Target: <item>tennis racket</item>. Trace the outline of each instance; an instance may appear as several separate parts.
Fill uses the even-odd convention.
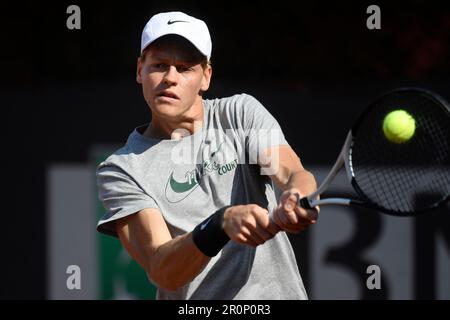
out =
[[[450,197],[450,111],[448,103],[441,97],[432,92],[417,88],[401,88],[389,92],[376,99],[362,112],[348,134],[338,159],[327,176],[315,192],[299,200],[299,205],[304,208],[326,205],[357,205],[398,216],[409,216],[436,208],[447,202]],[[414,134],[408,141],[401,143],[393,143],[385,137],[383,130],[383,120],[388,113],[398,109],[406,110],[415,120],[416,128]],[[329,186],[342,167],[345,167],[348,178],[357,195],[356,199],[342,198],[327,198],[317,199]]]

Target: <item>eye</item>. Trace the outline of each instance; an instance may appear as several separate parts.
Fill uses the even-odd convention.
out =
[[[180,73],[189,72],[187,71],[191,71],[194,69],[192,68],[187,66],[181,65],[182,66],[177,66],[177,71]]]
[[[166,65],[165,63],[155,63],[151,65],[153,67],[151,68],[158,69],[163,69],[167,66]]]

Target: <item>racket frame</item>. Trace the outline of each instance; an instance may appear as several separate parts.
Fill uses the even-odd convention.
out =
[[[347,135],[347,136],[343,146],[337,159],[335,163],[330,171],[326,177],[322,182],[315,192],[305,197],[299,199],[298,203],[301,207],[310,209],[316,206],[325,205],[363,205],[363,202],[358,200],[347,198],[334,198],[318,199],[318,196],[324,192],[329,186],[335,178],[343,166],[345,166],[346,171],[349,181],[352,181],[353,177],[353,169],[351,165],[351,147],[353,139],[353,135],[351,129]]]

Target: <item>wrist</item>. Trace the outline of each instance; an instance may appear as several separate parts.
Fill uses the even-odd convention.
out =
[[[224,230],[223,225],[224,214],[226,209],[229,208],[229,205],[218,210],[206,219],[196,226],[192,232],[192,238],[194,243],[201,252],[207,256],[212,257],[218,254],[222,248],[226,245],[230,239]]]

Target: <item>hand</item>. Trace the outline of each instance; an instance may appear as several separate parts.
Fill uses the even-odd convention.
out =
[[[319,207],[315,207],[312,209],[304,209],[298,205],[298,199],[303,197],[299,190],[294,187],[283,192],[280,198],[280,202],[277,208],[274,210],[273,217],[274,222],[283,230],[292,233],[297,233],[304,230],[312,224],[316,223],[320,209]]]
[[[255,247],[274,237],[280,229],[274,222],[270,220],[267,210],[255,204],[232,206],[225,210],[224,217],[224,231],[233,241]]]

